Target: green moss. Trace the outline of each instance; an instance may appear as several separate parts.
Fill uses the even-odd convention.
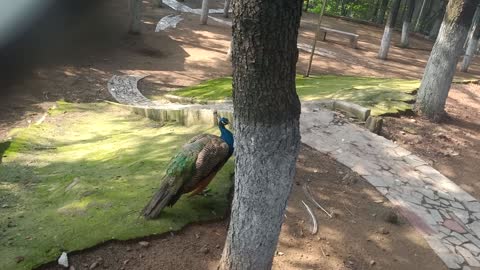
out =
[[[416,80],[391,79],[344,76],[325,75],[323,76],[314,76],[307,78],[298,75],[296,81],[298,94],[302,100],[310,100],[333,99],[344,100],[368,107],[372,109],[372,114],[377,115],[389,113],[392,114],[405,111],[411,109],[411,103],[416,99],[413,94],[418,87],[420,82]],[[193,97],[199,100],[218,100],[231,99],[232,91],[231,78],[220,78],[207,81],[199,85],[175,91],[173,94],[184,97]]]
[[[188,127],[169,125],[161,127],[156,123],[130,113],[120,108],[104,104],[70,104],[61,102],[51,112],[45,123],[13,131],[14,138],[4,152],[3,162],[0,166],[0,205],[7,207],[0,209],[0,269],[29,269],[57,258],[62,251],[81,250],[111,239],[127,239],[178,230],[188,223],[210,220],[222,217],[228,208],[227,194],[231,186],[230,176],[233,169],[232,161],[228,162],[210,185],[212,196],[204,197],[182,198],[174,207],[166,209],[159,219],[150,221],[139,217],[139,213],[155,191],[168,161],[175,151],[191,137],[201,132],[218,133],[216,129],[206,129],[200,126]],[[14,259],[19,255],[25,260],[17,264]],[[78,183],[68,188],[74,182]]]

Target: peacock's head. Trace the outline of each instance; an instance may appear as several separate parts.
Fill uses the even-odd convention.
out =
[[[223,125],[224,126],[229,124],[229,120],[227,118],[221,117],[218,119],[218,123],[219,125]]]

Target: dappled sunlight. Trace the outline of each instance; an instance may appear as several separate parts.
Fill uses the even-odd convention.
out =
[[[0,244],[7,246],[0,256],[0,268],[9,267],[20,251],[26,258],[25,265],[32,266],[57,258],[60,249],[70,251],[86,248],[109,239],[126,239],[181,229],[187,223],[223,218],[227,208],[227,195],[231,185],[232,161],[228,162],[209,186],[211,191],[209,196],[196,196],[192,198],[181,198],[174,207],[166,209],[159,219],[148,221],[139,218],[140,211],[158,187],[165,167],[173,155],[187,140],[201,132],[217,134],[218,129],[198,125],[187,127],[170,124],[163,125],[138,116],[120,107],[104,104],[74,104],[59,102],[56,109],[51,109],[44,123],[15,131],[12,142],[6,150],[0,168],[0,193],[3,203],[10,205],[0,217],[0,226],[14,221],[16,225],[4,233],[6,237],[0,239]],[[41,232],[35,229],[39,222],[44,228]],[[32,239],[25,239],[24,232],[30,232]],[[15,213],[23,213],[22,219]]]

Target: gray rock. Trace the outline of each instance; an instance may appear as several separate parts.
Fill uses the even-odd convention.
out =
[[[462,246],[464,247],[470,251],[473,255],[478,256],[480,253],[480,248],[479,248],[475,245],[471,243],[466,243]]]
[[[369,116],[366,121],[365,127],[372,132],[376,134],[380,134],[383,126],[383,118],[375,116]]]
[[[58,264],[66,268],[70,267],[69,266],[68,257],[66,252],[62,252],[62,253],[58,260]]]
[[[468,264],[470,266],[476,267],[480,267],[480,263],[471,253],[471,252],[464,248],[459,246],[456,247],[457,252],[461,254]]]

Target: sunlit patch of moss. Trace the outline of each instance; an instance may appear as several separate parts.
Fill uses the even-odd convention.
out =
[[[388,114],[392,114],[406,111],[411,109],[411,104],[415,99],[414,92],[418,89],[420,82],[417,80],[410,80],[346,76],[324,75],[322,76],[312,76],[308,78],[301,76],[296,77],[297,92],[301,100],[312,100],[333,99],[344,100],[348,101],[371,108],[374,115]],[[220,78],[207,81],[199,85],[178,90],[172,93],[182,97],[192,97],[198,100],[220,100],[231,99],[232,91],[232,85],[231,78]]]
[[[228,206],[227,194],[231,186],[230,175],[233,171],[232,162],[228,162],[210,185],[212,197],[196,196],[192,198],[183,198],[172,208],[167,208],[158,220],[147,221],[138,215],[157,188],[165,166],[176,150],[194,135],[203,132],[218,134],[218,130],[200,126],[186,127],[173,125],[159,126],[159,124],[132,114],[124,109],[106,104],[74,104],[59,102],[55,109],[50,110],[49,116],[43,124],[15,130],[12,134],[13,139],[3,153],[3,161],[0,165],[0,205],[7,205],[0,209],[0,269],[29,269],[40,264],[56,259],[62,251],[80,250],[111,239],[128,239],[180,229],[186,224],[223,217]],[[19,255],[25,260],[17,264],[14,259]]]

